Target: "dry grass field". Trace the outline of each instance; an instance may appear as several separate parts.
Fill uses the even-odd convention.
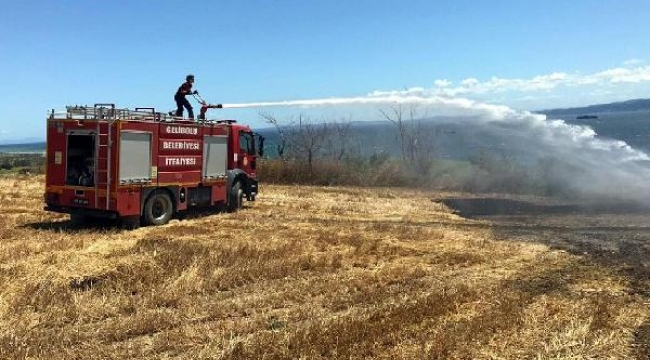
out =
[[[440,194],[397,189],[377,189],[262,186],[258,201],[235,214],[203,214],[165,225],[128,231],[112,227],[75,227],[66,216],[42,212],[43,177],[0,177],[0,359],[166,359],[596,359],[645,359],[650,357],[650,288],[641,270],[648,262],[629,262],[625,256],[630,247],[570,247],[572,235],[552,227],[520,227],[510,224],[495,226],[485,219],[464,219],[436,200]],[[638,237],[638,233],[626,228],[611,237]],[[574,239],[588,243],[589,233],[577,232]]]

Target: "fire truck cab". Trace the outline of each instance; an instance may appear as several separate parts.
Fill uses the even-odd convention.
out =
[[[198,122],[174,117],[157,112],[153,108],[117,109],[114,104],[97,104],[93,106],[68,106],[65,112],[51,112],[47,120],[47,152],[45,210],[69,214],[78,219],[87,217],[120,218],[131,224],[158,225],[165,224],[174,216],[194,207],[220,207],[232,212],[240,208],[244,199],[254,201],[258,192],[256,173],[257,160],[263,146],[263,137],[255,135],[249,127],[230,120],[203,120]]]

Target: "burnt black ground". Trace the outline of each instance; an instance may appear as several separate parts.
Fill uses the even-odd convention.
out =
[[[540,243],[581,256],[586,260],[614,270],[629,281],[629,291],[631,295],[638,296],[650,302],[650,207],[639,203],[623,202],[572,201],[546,198],[526,198],[486,196],[455,197],[439,200],[463,217],[485,221],[498,241],[523,241]],[[634,351],[638,359],[650,359],[650,323],[646,322],[635,331]]]

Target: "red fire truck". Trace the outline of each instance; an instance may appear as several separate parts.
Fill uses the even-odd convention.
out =
[[[132,226],[165,224],[174,216],[196,206],[222,207],[231,212],[240,208],[244,199],[254,201],[258,191],[256,176],[257,157],[261,155],[263,137],[254,134],[249,127],[230,120],[191,120],[178,118],[157,112],[153,108],[119,109],[113,104],[97,104],[93,106],[68,106],[65,112],[51,112],[47,121],[47,159],[45,200],[46,210],[70,214],[74,218],[95,217],[121,219]]]

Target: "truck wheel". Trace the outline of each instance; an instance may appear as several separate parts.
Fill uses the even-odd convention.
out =
[[[152,225],[162,225],[167,223],[171,218],[173,211],[173,205],[168,193],[160,190],[153,193],[148,199],[144,207],[143,219],[145,224]]]
[[[243,200],[244,194],[243,190],[241,188],[241,182],[236,182],[231,189],[229,193],[228,203],[227,207],[227,211],[232,213],[236,211],[242,207]]]
[[[95,219],[87,215],[81,214],[70,214],[70,224],[75,227],[79,227],[83,228],[84,227],[91,226],[91,225]]]
[[[74,225],[75,226],[84,226],[88,224],[92,219],[89,216],[81,214],[70,214],[70,223]]]
[[[121,227],[124,229],[128,230],[132,230],[136,229],[140,226],[141,222],[141,218],[138,216],[128,216],[126,217],[122,217],[120,223]]]

